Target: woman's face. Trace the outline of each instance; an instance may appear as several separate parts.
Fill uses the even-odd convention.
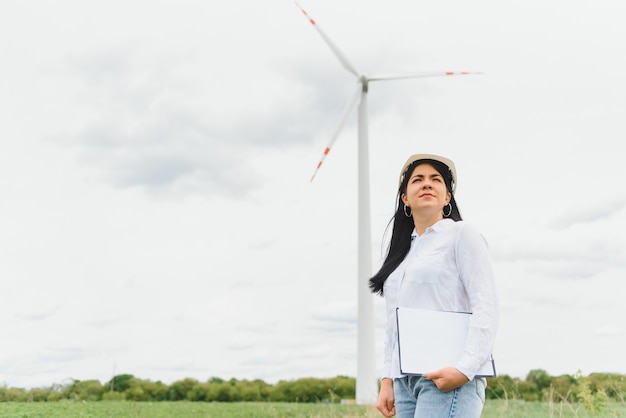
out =
[[[409,178],[406,191],[401,197],[405,205],[410,207],[413,212],[441,212],[442,208],[449,203],[451,196],[447,189],[443,176],[431,165],[427,163],[422,163],[415,168]]]

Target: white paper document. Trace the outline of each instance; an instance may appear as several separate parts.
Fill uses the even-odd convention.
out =
[[[420,375],[454,365],[462,356],[468,329],[471,313],[465,313],[449,312],[400,307],[396,309],[398,329],[398,342],[400,353],[400,367],[402,374],[415,375]],[[496,377],[495,365],[491,357],[479,370],[475,376],[482,377]]]

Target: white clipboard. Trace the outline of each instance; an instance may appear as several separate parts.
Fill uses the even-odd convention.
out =
[[[400,358],[400,370],[402,374],[411,375],[421,375],[454,365],[462,356],[468,329],[471,313],[448,312],[402,307],[397,307],[396,316],[398,328],[398,342]],[[481,367],[476,374],[477,377],[496,377],[495,362],[491,356]]]

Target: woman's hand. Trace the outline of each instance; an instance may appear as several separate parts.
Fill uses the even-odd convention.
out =
[[[393,381],[388,378],[384,378],[382,381],[378,399],[376,405],[376,407],[380,412],[383,416],[388,418],[395,415],[395,401],[393,387]]]
[[[467,377],[457,369],[453,367],[447,367],[434,372],[427,373],[424,377],[424,379],[433,381],[441,392],[448,392],[457,388],[463,385],[469,381]]]

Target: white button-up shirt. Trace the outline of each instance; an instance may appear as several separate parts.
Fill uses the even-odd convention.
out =
[[[382,377],[394,378],[403,376],[400,372],[396,316],[395,311],[398,306],[444,311],[471,312],[470,323],[462,357],[457,364],[449,365],[455,367],[471,380],[481,365],[489,359],[493,349],[499,316],[496,293],[488,246],[483,236],[466,222],[443,219],[425,230],[421,236],[414,231],[409,252],[398,268],[388,276],[383,289],[386,305],[387,324],[386,329],[385,356]]]

